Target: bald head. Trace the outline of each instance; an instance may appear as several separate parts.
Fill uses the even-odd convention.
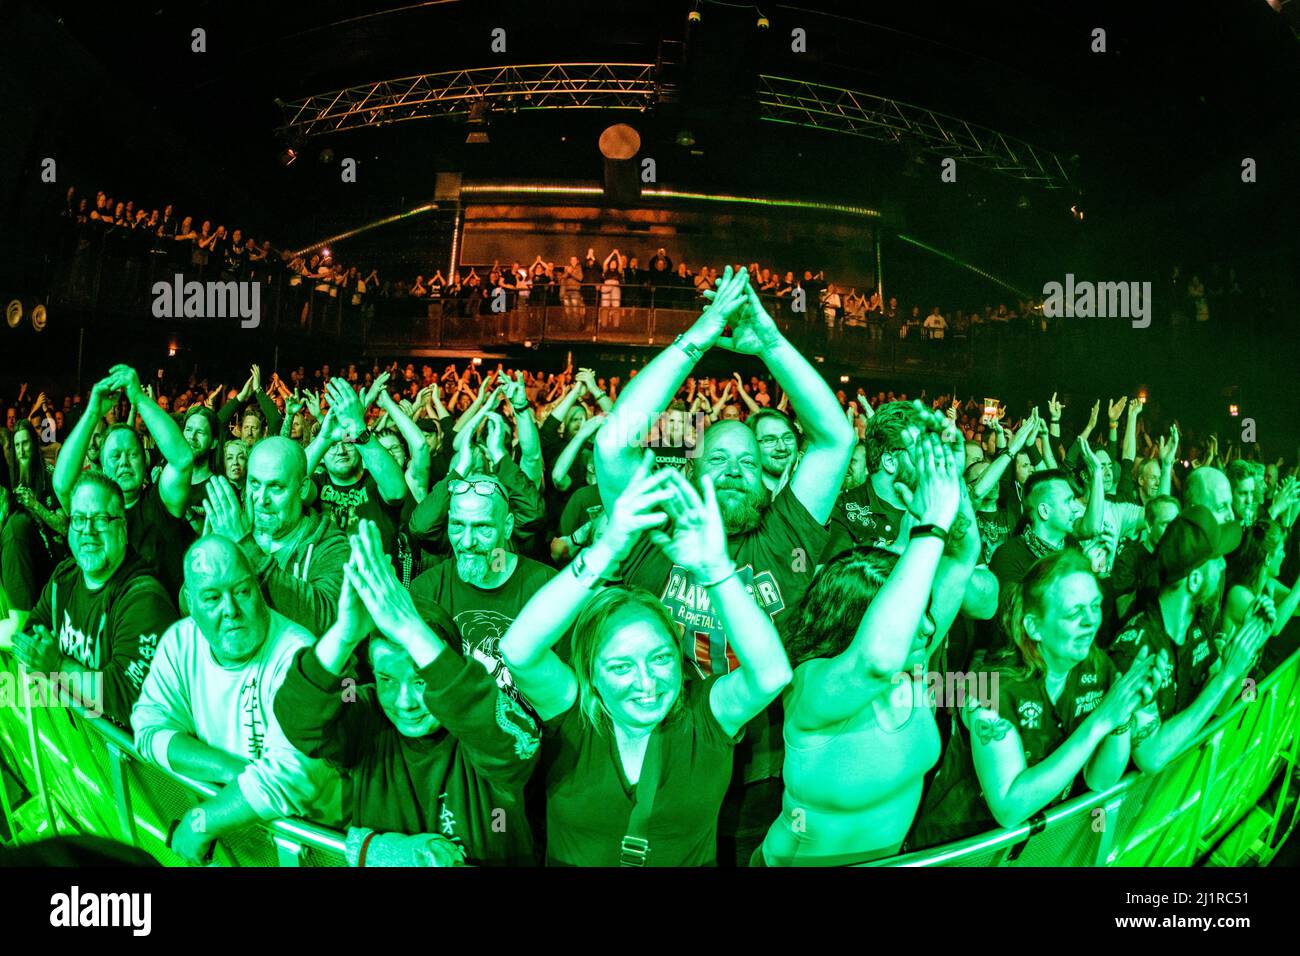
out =
[[[303,507],[310,490],[305,452],[298,444],[286,438],[276,436],[262,439],[249,454],[244,504],[251,517],[255,540],[266,550],[272,540],[283,538],[294,532],[302,518]]]
[[[298,443],[280,436],[273,436],[260,441],[249,454],[248,469],[250,476],[260,470],[265,474],[276,474],[286,480],[300,481],[305,477],[307,462],[305,451]]]
[[[253,569],[243,550],[229,539],[215,535],[207,535],[195,542],[187,552],[184,561],[185,585],[190,614],[202,636],[207,640],[218,663],[226,667],[239,666],[254,658],[260,651],[269,631],[270,614]]]
[[[1234,521],[1232,491],[1231,486],[1225,474],[1215,467],[1198,467],[1189,474],[1184,493],[1184,506],[1202,505],[1212,512],[1220,525]]]

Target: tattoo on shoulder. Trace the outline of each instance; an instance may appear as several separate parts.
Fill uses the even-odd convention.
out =
[[[1012,728],[1012,724],[1004,718],[978,718],[975,723],[974,730],[981,744],[986,745],[995,740],[1003,740]]]

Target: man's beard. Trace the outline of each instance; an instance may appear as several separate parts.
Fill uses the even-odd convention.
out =
[[[759,525],[770,502],[770,495],[766,487],[760,483],[755,489],[740,483],[723,482],[716,486],[719,507],[725,530],[728,535],[744,534],[753,530]],[[739,492],[737,494],[722,492]]]
[[[488,555],[467,551],[457,552],[455,557],[457,573],[461,580],[467,583],[476,583],[485,580],[488,576],[490,569],[490,560]]]

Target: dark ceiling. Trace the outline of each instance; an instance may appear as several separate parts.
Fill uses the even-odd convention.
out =
[[[258,210],[285,230],[311,229],[301,210],[316,196],[328,195],[340,218],[364,221],[367,206],[394,206],[428,194],[436,170],[598,178],[601,168],[590,137],[609,117],[548,114],[502,124],[488,149],[466,152],[462,127],[436,120],[349,134],[336,144],[369,160],[371,191],[341,192],[309,161],[282,170],[275,130],[284,120],[276,102],[384,78],[503,62],[654,62],[664,41],[681,40],[694,0],[510,3],[447,0],[399,5],[333,0],[308,4],[227,2],[90,4],[27,0],[10,6],[32,37],[18,37],[8,68],[51,103],[42,135],[67,144],[83,126],[100,148],[113,143],[121,169],[167,182],[221,182],[221,203]],[[1000,0],[990,3],[949,0],[931,3],[698,4],[716,51],[744,43],[743,71],[805,78],[896,98],[982,124],[1078,159],[1077,180],[1095,220],[1147,217],[1168,227],[1171,214],[1241,232],[1243,240],[1269,243],[1277,213],[1295,212],[1294,161],[1300,141],[1300,55],[1295,8],[1280,16],[1263,0],[1217,0],[1161,4],[1123,0]],[[703,185],[758,179],[782,194],[861,194],[864,175],[844,159],[857,149],[878,158],[881,150],[829,134],[766,126],[763,137],[731,136],[678,168]],[[726,75],[704,71],[717,88],[694,91],[729,108],[745,109]],[[1238,171],[1246,155],[1260,162],[1259,188],[1243,194]],[[670,150],[672,127],[647,116],[648,138]],[[507,30],[507,53],[491,53],[488,34],[495,26]],[[807,30],[807,53],[791,53],[788,39],[794,26]],[[207,53],[190,51],[190,30],[207,31]],[[1091,53],[1092,30],[1106,29],[1108,53]],[[762,34],[753,27],[759,6],[772,25]],[[1024,188],[978,180],[994,193]],[[878,181],[864,198],[889,201]],[[808,163],[823,160],[811,178]]]

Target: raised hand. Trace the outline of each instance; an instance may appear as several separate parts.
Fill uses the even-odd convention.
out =
[[[648,450],[624,491],[619,495],[608,515],[608,520],[599,540],[602,545],[610,549],[615,560],[620,561],[627,556],[644,532],[663,526],[669,518],[662,507],[675,493],[670,483],[672,474],[681,474],[675,469],[669,467],[654,472],[654,452]]]
[[[343,378],[333,378],[327,384],[325,390],[330,402],[330,412],[347,438],[353,440],[365,433],[364,409],[360,399]]]
[[[1063,404],[1057,400],[1057,392],[1054,391],[1052,397],[1048,400],[1049,411],[1049,415],[1052,422],[1059,422],[1063,411]]]
[[[961,473],[952,446],[945,443],[934,432],[926,432],[914,438],[904,431],[903,438],[917,471],[916,488],[909,488],[901,482],[895,482],[895,490],[911,515],[921,524],[934,524],[946,530],[950,529],[961,502]]]
[[[1092,431],[1096,426],[1100,407],[1100,399],[1098,399],[1092,407],[1087,425],[1084,431],[1084,435],[1090,435]]]
[[[1179,442],[1179,433],[1177,425],[1173,424],[1170,428],[1168,439],[1161,437],[1158,442],[1158,455],[1163,466],[1171,468],[1176,458]]]
[[[744,267],[735,273],[728,264],[719,280],[715,290],[705,290],[703,294],[709,303],[695,324],[687,334],[698,348],[705,349],[719,343],[724,329],[737,320],[746,304],[746,291],[748,287],[748,276]]]
[[[1102,467],[1098,458],[1095,454],[1090,443],[1084,435],[1079,436],[1080,451],[1081,456],[1091,475],[1098,477],[1102,471]]]
[[[357,531],[349,538],[352,549],[350,558],[344,567],[345,577],[361,601],[377,629],[409,651],[412,633],[428,631],[420,616],[408,591],[401,586],[389,558],[383,550],[382,540],[377,525],[366,518],[358,524]]]
[[[741,354],[764,355],[784,339],[774,321],[764,307],[758,294],[746,279],[742,289],[744,304],[738,316],[738,324],[734,325],[732,335],[720,337],[717,342],[719,346]]]
[[[515,379],[511,379],[507,376],[503,378],[502,392],[508,403],[515,409],[521,409],[528,404],[527,387],[524,374],[521,370]],[[590,374],[590,370],[581,370]],[[592,389],[594,394],[594,386]]]
[[[688,570],[698,582],[715,582],[735,568],[729,556],[727,538],[711,477],[706,475],[702,477],[703,497],[679,470],[668,468],[659,473],[668,475],[667,484],[671,496],[661,506],[672,522],[670,531],[654,530],[650,532],[651,539],[670,560]]]
[[[1124,411],[1128,401],[1127,396],[1123,396],[1119,399],[1108,402],[1108,419],[1111,424],[1116,424]]]
[[[243,507],[233,486],[224,476],[216,475],[208,481],[205,505],[206,521],[205,533],[220,535],[237,544],[241,542],[252,533]]]
[[[387,370],[381,373],[374,380],[371,386],[366,392],[363,403],[364,408],[367,409],[374,404],[381,394],[386,394],[386,386],[390,378],[390,374]]]

